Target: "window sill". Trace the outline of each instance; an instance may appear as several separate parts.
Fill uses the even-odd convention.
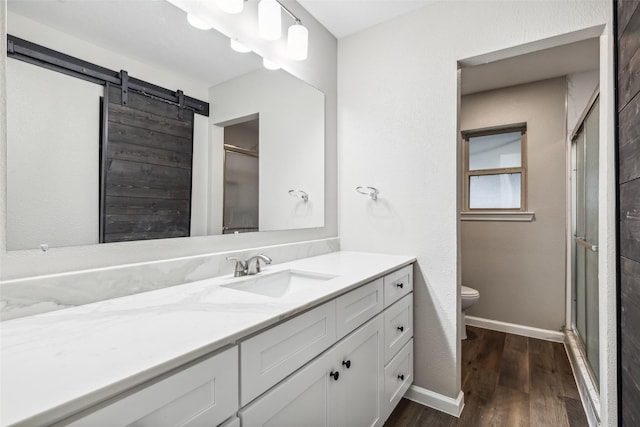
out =
[[[486,211],[484,212],[460,212],[460,221],[488,221],[511,222],[532,222],[535,217],[535,212],[495,212]]]

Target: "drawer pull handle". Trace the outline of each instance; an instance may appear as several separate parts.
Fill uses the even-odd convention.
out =
[[[402,332],[404,331],[404,327],[402,326],[398,326],[397,329],[398,331]]]
[[[403,284],[402,282],[396,284],[397,287],[402,289],[404,285]]]
[[[331,377],[336,381],[338,380],[339,376],[339,372],[333,372],[333,371],[328,375]]]
[[[351,361],[349,360],[347,360],[342,362],[342,365],[346,367],[346,369],[349,369],[351,365]]]
[[[404,381],[405,377],[403,374],[399,374],[397,378],[400,380]]]

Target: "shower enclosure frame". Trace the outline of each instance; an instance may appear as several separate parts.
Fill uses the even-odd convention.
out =
[[[568,188],[569,198],[569,213],[567,218],[569,229],[568,240],[569,250],[568,254],[569,258],[567,280],[567,297],[570,298],[569,311],[567,318],[567,326],[565,332],[566,345],[570,360],[576,373],[576,380],[583,379],[577,382],[583,398],[587,398],[588,404],[585,408],[591,414],[590,419],[600,419],[600,384],[599,360],[595,371],[587,356],[584,339],[578,331],[577,258],[578,247],[588,246],[577,234],[577,213],[579,208],[577,197],[577,146],[576,140],[585,126],[586,121],[596,107],[600,109],[600,88],[597,87],[590,99],[568,140],[568,146],[569,154],[568,158],[569,176]],[[598,338],[596,344],[596,352],[599,348],[601,338],[599,330],[599,325],[602,320],[596,303]],[[599,292],[599,280],[599,271],[596,275],[596,288]],[[591,249],[600,256],[596,242]],[[597,113],[598,125],[600,126],[600,115]],[[602,168],[603,164],[598,164],[598,171]],[[597,258],[596,265],[599,269]],[[600,297],[598,293],[597,303]],[[583,247],[585,251],[590,250]],[[595,133],[600,137],[599,132]],[[596,196],[599,205],[600,201]]]

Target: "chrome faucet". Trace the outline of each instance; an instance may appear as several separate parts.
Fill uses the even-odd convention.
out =
[[[247,275],[253,275],[261,271],[260,261],[262,260],[265,264],[271,264],[272,260],[271,258],[263,254],[259,254],[252,257],[247,260]]]
[[[271,258],[263,254],[259,254],[248,259],[244,261],[239,258],[235,257],[227,257],[226,259],[229,261],[235,261],[234,277],[240,277],[248,275],[253,275],[259,273],[261,270],[260,262],[261,260],[266,264],[271,264],[272,260]]]
[[[234,277],[238,277],[245,276],[247,271],[247,263],[236,257],[227,257],[226,259],[229,261],[235,261]]]

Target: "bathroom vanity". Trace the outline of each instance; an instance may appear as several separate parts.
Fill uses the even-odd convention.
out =
[[[336,426],[382,425],[413,380],[413,257],[345,252],[335,253],[269,266],[257,275],[238,278],[225,276],[2,323],[2,370],[1,425],[49,425],[100,426],[104,425],[265,426],[305,425]]]

